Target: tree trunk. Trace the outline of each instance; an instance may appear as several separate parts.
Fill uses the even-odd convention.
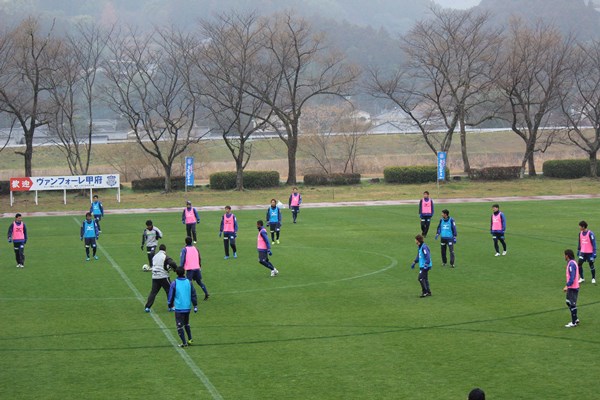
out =
[[[590,167],[590,173],[591,177],[595,178],[598,176],[597,169],[597,151],[595,151],[589,153]]]
[[[470,165],[468,157],[467,146],[466,130],[465,127],[464,122],[461,121],[460,132],[461,147],[461,151],[463,163],[463,171],[468,174],[470,173]]]
[[[296,167],[296,157],[298,142],[297,136],[291,136],[288,141],[288,176],[286,184],[289,185],[296,185],[297,181],[296,174],[297,174]]]
[[[169,165],[164,165],[165,174],[164,185],[164,189],[166,193],[167,193],[171,192],[172,188],[171,168],[171,166]]]
[[[236,163],[236,188],[239,192],[244,190],[243,181],[243,154],[241,154],[235,159]]]
[[[532,147],[528,152],[527,162],[528,164],[529,176],[537,176],[537,174],[534,161],[534,151]]]
[[[34,131],[32,130],[25,133],[25,140],[26,148],[24,154],[25,177],[32,177],[32,167],[33,145],[33,139]]]

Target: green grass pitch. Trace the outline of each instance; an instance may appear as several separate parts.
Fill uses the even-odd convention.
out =
[[[177,259],[186,233],[179,213],[110,215],[103,218],[98,261],[85,262],[84,246],[79,240],[79,226],[84,216],[24,217],[30,237],[26,247],[26,268],[16,269],[12,247],[6,242],[0,249],[0,397],[7,399],[136,399],[149,398],[200,399],[463,399],[475,385],[484,388],[490,399],[593,399],[599,394],[600,286],[591,285],[588,265],[579,300],[580,326],[571,330],[563,327],[571,318],[564,302],[564,248],[577,248],[578,222],[585,218],[592,229],[600,232],[600,200],[507,202],[500,205],[507,218],[508,256],[495,258],[488,226],[492,203],[436,204],[436,215],[447,207],[458,224],[457,269],[442,268],[438,245],[432,232],[426,240],[432,250],[434,267],[430,274],[433,297],[421,299],[416,270],[408,268],[417,253],[413,238],[420,229],[416,206],[301,209],[298,224],[292,224],[289,210],[285,210],[280,245],[274,245],[272,261],[281,273],[275,279],[257,262],[255,221],[265,217],[265,210],[235,211],[240,225],[237,259],[225,260],[218,229],[221,212],[202,212],[198,230],[204,280],[212,296],[190,317],[195,347],[177,349],[174,316],[167,311],[165,294],[160,292],[150,315],[142,311],[151,283],[151,274],[140,271],[147,258],[139,248],[145,220],[149,218],[163,231],[168,253]],[[0,227],[4,235],[11,220],[2,219]]]

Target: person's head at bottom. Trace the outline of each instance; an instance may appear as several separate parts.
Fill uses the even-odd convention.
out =
[[[485,394],[483,390],[479,388],[475,388],[469,393],[468,398],[468,400],[485,400]]]

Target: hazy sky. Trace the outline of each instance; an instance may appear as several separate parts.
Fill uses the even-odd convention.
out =
[[[480,2],[480,0],[436,0],[436,2],[444,7],[461,8],[469,8],[478,5]]]

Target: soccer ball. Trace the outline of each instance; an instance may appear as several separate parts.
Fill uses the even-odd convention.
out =
[[[142,270],[145,271],[149,271],[152,269],[146,264],[145,263],[142,267]]]

